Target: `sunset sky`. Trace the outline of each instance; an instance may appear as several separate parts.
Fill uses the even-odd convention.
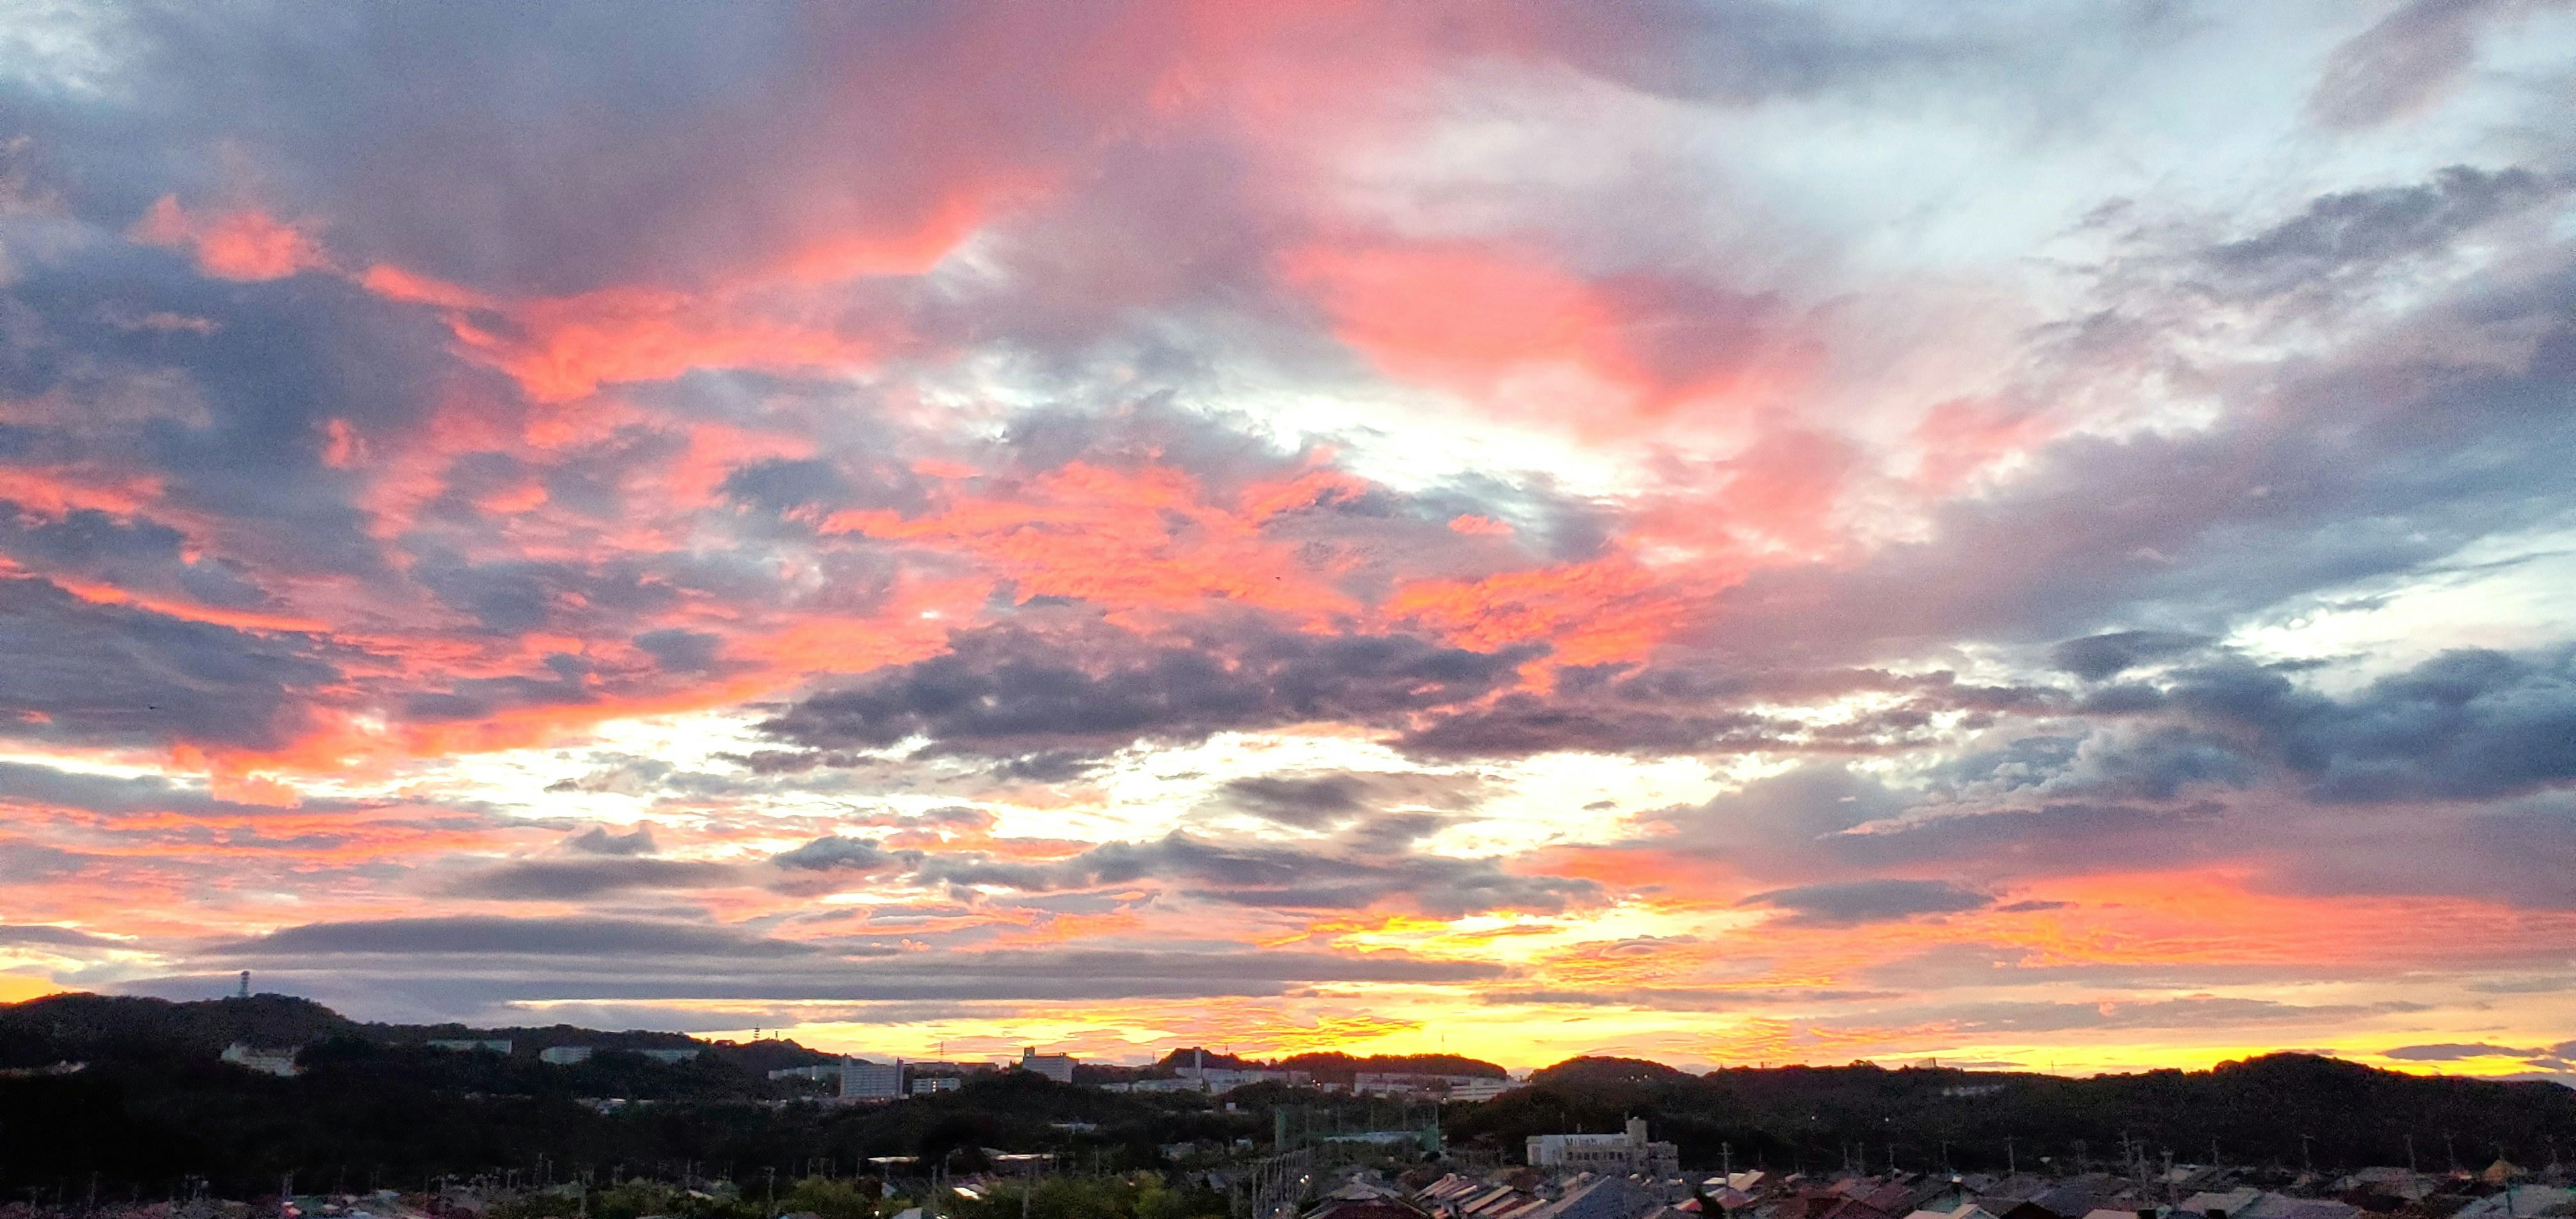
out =
[[[1466,1052],[1519,1068],[1602,1052],[1694,1065],[1877,1060],[2091,1072],[2313,1048],[2399,1069],[2576,1076],[2576,7],[2537,0],[1968,3],[1561,0],[1553,3],[59,4],[0,5],[0,1000],[71,988],[201,999],[253,981],[367,1019],[785,1033],[835,1051],[989,1057],[1029,1044],[1136,1062],[1175,1046]]]

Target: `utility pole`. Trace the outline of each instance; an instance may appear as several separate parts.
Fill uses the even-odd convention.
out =
[[[2302,1148],[2303,1171],[2313,1173],[2312,1145],[2313,1137],[2304,1133],[2299,1136]]]
[[[2008,1134],[2005,1138],[2007,1149],[2008,1175],[2017,1175],[2017,1160],[2015,1152],[2016,1137]]]

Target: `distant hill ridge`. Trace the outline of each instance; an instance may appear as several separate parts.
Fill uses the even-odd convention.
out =
[[[1508,1079],[1508,1072],[1500,1065],[1472,1058],[1446,1054],[1373,1055],[1357,1056],[1339,1052],[1305,1052],[1267,1061],[1195,1047],[1172,1050],[1147,1070],[1164,1074],[1195,1065],[1228,1070],[1281,1070],[1306,1072],[1318,1083],[1350,1084],[1358,1073],[1453,1075]]]
[[[414,1046],[445,1039],[509,1039],[516,1054],[532,1054],[548,1046],[583,1045],[611,1051],[694,1047],[726,1055],[748,1069],[763,1070],[836,1061],[837,1056],[781,1039],[742,1044],[704,1041],[684,1034],[646,1030],[606,1031],[567,1025],[478,1028],[460,1024],[404,1025],[353,1021],[313,1000],[274,994],[192,1001],[68,992],[0,1006],[0,1067],[25,1067],[101,1053],[174,1052],[211,1055],[236,1042],[266,1048],[314,1044],[337,1038],[350,1038],[387,1046]]]

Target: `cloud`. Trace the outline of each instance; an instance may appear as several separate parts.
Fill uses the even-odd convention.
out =
[[[878,841],[825,835],[798,847],[772,856],[772,862],[783,868],[817,871],[845,869],[865,872],[880,869],[894,862],[896,858],[879,849]]]
[[[1737,904],[1769,907],[1788,911],[1796,923],[1827,926],[1844,926],[1905,919],[1920,915],[1953,913],[1990,908],[1996,900],[1990,895],[1944,881],[1882,879],[1823,883],[1762,892],[1743,899]]]
[[[1391,904],[1445,917],[1495,910],[1560,911],[1596,900],[1603,890],[1589,879],[1512,874],[1495,861],[1412,853],[1408,839],[1432,828],[1421,821],[1407,821],[1369,844],[1370,851],[1344,856],[1311,849],[1209,842],[1177,832],[1155,841],[1106,843],[1054,864],[1009,863],[967,855],[927,856],[914,874],[921,881],[967,886],[995,886],[1039,892],[1127,885],[1149,880],[1175,881],[1184,895],[1233,905],[1296,910],[1351,910]]]
[[[1283,825],[1312,830],[1350,823],[1368,813],[1388,808],[1410,806],[1455,811],[1471,805],[1479,782],[1474,778],[1392,772],[1325,771],[1246,776],[1225,781],[1216,794],[1219,804]]]
[[[2376,24],[2337,47],[2309,98],[2308,112],[2315,121],[2333,128],[2361,128],[2394,121],[2428,106],[2441,97],[2472,64],[2481,25],[2514,7],[2508,0],[2409,0]]]
[[[2549,1052],[2544,1050],[2516,1049],[2480,1043],[2437,1043],[2397,1047],[2382,1052],[2382,1057],[2403,1061],[2442,1062],[2492,1057],[2515,1058],[2533,1058]]]
[[[770,736],[812,749],[884,748],[921,736],[942,752],[1010,757],[1063,749],[1103,753],[1140,741],[1195,742],[1217,731],[1321,721],[1388,723],[1415,711],[1469,701],[1507,684],[1539,649],[1517,648],[1491,653],[1444,647],[1410,635],[1315,636],[1278,630],[1257,619],[1245,619],[1167,643],[1097,628],[1056,635],[1003,626],[952,637],[948,654],[882,671],[843,688],[808,698],[760,726]]]
[[[0,944],[92,949],[122,948],[131,946],[121,941],[68,928],[45,925],[14,925],[0,924]]]
[[[2444,652],[2411,669],[2378,679],[2346,701],[2300,690],[2285,676],[2246,665],[2215,666],[2180,674],[2171,695],[2187,711],[2208,721],[2248,731],[2317,798],[2329,801],[2373,801],[2409,798],[2488,798],[2576,780],[2576,654],[2562,650],[2526,657],[2475,648]]]
[[[440,916],[413,918],[305,924],[209,948],[209,955],[280,960],[317,955],[487,955],[551,957],[723,955],[790,956],[812,953],[808,946],[754,936],[711,925],[592,917],[554,918],[512,918],[493,916]]]
[[[595,826],[583,833],[564,840],[564,848],[582,854],[616,856],[654,855],[656,849],[649,825],[640,824],[624,835],[611,834],[605,826]]]
[[[107,744],[180,743],[276,748],[290,740],[304,718],[304,693],[335,678],[336,672],[291,642],[143,610],[86,602],[43,579],[0,577],[0,731],[25,739]]]
[[[567,901],[628,891],[718,887],[744,883],[744,875],[732,865],[709,862],[635,858],[610,859],[518,861],[470,873],[448,882],[444,891],[457,896],[512,901]]]
[[[2057,667],[2092,682],[2107,679],[2147,661],[2190,652],[2210,644],[2209,638],[2180,633],[2151,631],[2124,631],[2090,636],[2061,643],[2050,649],[2050,661]]]

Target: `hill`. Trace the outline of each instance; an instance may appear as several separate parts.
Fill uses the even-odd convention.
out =
[[[2231,1163],[2352,1167],[2409,1162],[2409,1137],[2419,1160],[2450,1142],[2466,1158],[2547,1162],[2553,1147],[2576,1146],[2576,1091],[2548,1082],[2501,1082],[2395,1073],[2310,1054],[2273,1054],[2200,1072],[2169,1070],[2088,1078],[1914,1067],[1891,1070],[1871,1065],[1722,1070],[1696,1076],[1637,1059],[1574,1059],[1533,1074],[1529,1086],[1454,1115],[1451,1140],[1513,1152],[1529,1134],[1615,1130],[1628,1115],[1647,1117],[1656,1137],[1677,1142],[1685,1165],[1714,1165],[1726,1154],[1737,1164],[1793,1169],[1839,1167],[1854,1144],[1868,1147],[1868,1162],[1917,1169],[2000,1169],[2015,1157],[2021,1167],[2102,1165],[2127,1138],[2186,1161],[2205,1161],[2213,1145]]]
[[[218,1192],[272,1187],[282,1171],[325,1173],[351,1190],[537,1163],[723,1176],[953,1148],[1055,1151],[1109,1169],[1174,1167],[1174,1147],[1268,1147],[1274,1106],[1296,1106],[1302,1126],[1360,1129],[1383,1116],[1384,1102],[1263,1083],[1216,1100],[1195,1094],[1116,1094],[1013,1072],[970,1077],[957,1092],[868,1109],[817,1106],[807,1085],[766,1079],[767,1070],[831,1057],[792,1042],[706,1043],[675,1034],[552,1026],[494,1030],[357,1023],[307,1001],[272,995],[198,1003],[66,994],[0,1007],[0,1068],[83,1062],[78,1073],[0,1076],[0,1189],[49,1188],[96,1173],[103,1189],[160,1192],[187,1175],[209,1176]],[[1529,1134],[1613,1130],[1633,1115],[1679,1146],[1685,1167],[1835,1168],[1859,1144],[1873,1167],[2001,1169],[2009,1161],[2062,1173],[2103,1166],[2128,1139],[2153,1156],[2202,1159],[2214,1141],[2228,1162],[2340,1168],[2407,1161],[2409,1146],[2431,1167],[2447,1143],[2467,1159],[2547,1163],[2551,1149],[2576,1147],[2576,1092],[2556,1085],[2402,1075],[2312,1055],[2274,1054],[2199,1072],[2163,1071],[2092,1078],[1869,1066],[1730,1069],[1695,1075],[1643,1060],[1583,1057],[1554,1065],[1494,1101],[1443,1108],[1450,1145],[1489,1149],[1516,1161]],[[1357,1057],[1323,1052],[1262,1063],[1211,1054],[1209,1064],[1287,1066],[1332,1083],[1364,1071],[1502,1075],[1499,1066],[1449,1055]],[[300,1076],[278,1079],[216,1060],[230,1042],[302,1046]],[[511,1055],[433,1050],[431,1038],[509,1036]],[[589,1061],[557,1067],[536,1059],[540,1044],[592,1045]],[[634,1050],[699,1047],[689,1061],[663,1063]]]

